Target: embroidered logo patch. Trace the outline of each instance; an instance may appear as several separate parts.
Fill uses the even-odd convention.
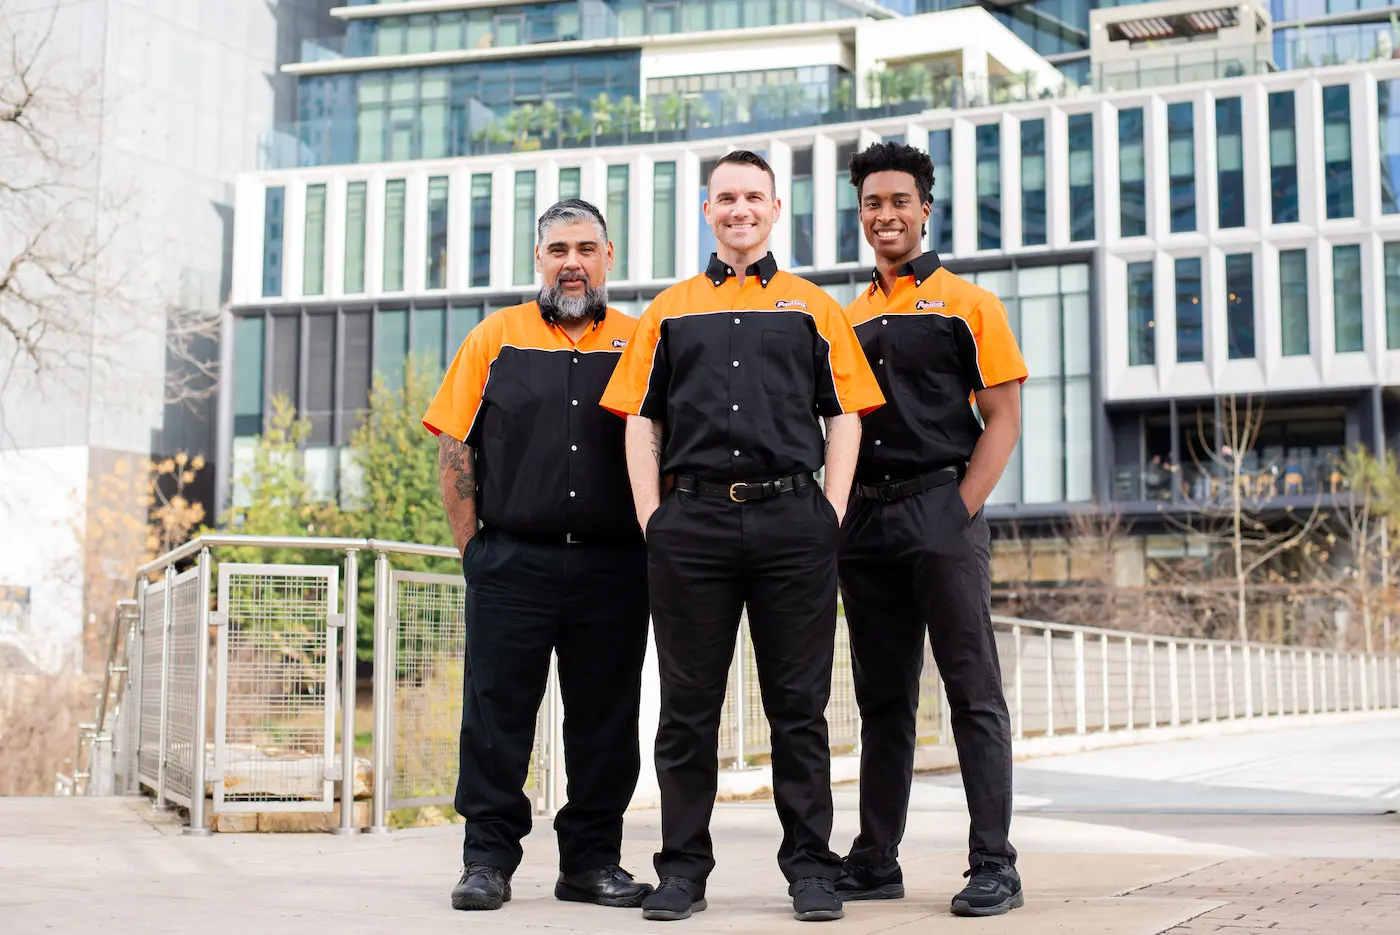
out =
[[[628,342],[624,339],[613,339],[611,343],[613,348],[625,348]]]
[[[944,308],[946,303],[942,300],[933,300],[921,299],[916,302],[915,306],[915,310],[923,310],[931,308]]]
[[[782,299],[775,302],[775,309],[800,308],[804,310],[808,308],[807,304],[801,300],[790,300]]]

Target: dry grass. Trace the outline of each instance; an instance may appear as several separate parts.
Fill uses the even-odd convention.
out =
[[[32,672],[0,671],[0,796],[19,796],[52,794],[57,772],[71,776],[74,769],[73,758],[77,749],[78,723],[91,719],[95,680],[68,668],[54,675]]]

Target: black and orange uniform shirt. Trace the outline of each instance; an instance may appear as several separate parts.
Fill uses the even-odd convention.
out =
[[[638,415],[665,423],[661,471],[716,482],[756,482],[819,469],[824,461],[824,439],[817,417],[869,412],[884,402],[839,305],[814,284],[779,269],[771,253],[747,268],[742,286],[732,269],[713,255],[705,272],[668,288],[650,304],[604,395],[601,405],[619,415]]]
[[[856,477],[861,484],[906,480],[945,466],[968,462],[982,430],[972,406],[974,392],[999,384],[1027,379],[1027,370],[999,298],[942,267],[936,253],[928,252],[900,267],[890,295],[884,294],[875,271],[872,285],[845,309],[887,403],[864,422]]]
[[[422,422],[433,434],[446,433],[475,449],[478,516],[485,525],[523,536],[623,538],[639,536],[626,468],[623,425],[597,406],[619,358],[635,330],[637,320],[611,308],[574,343],[563,329],[544,320],[537,302],[497,310],[476,326],[463,342]]]

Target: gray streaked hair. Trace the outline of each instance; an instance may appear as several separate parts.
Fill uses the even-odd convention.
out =
[[[540,216],[537,223],[537,245],[544,246],[548,231],[556,225],[578,223],[582,222],[595,224],[602,235],[603,242],[607,242],[607,228],[603,215],[596,206],[589,202],[579,199],[567,199],[556,203],[544,211]]]

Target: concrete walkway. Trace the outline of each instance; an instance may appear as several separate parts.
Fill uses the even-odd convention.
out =
[[[1018,815],[1013,830],[1027,887],[1027,907],[995,920],[961,920],[947,915],[948,896],[961,884],[967,820],[956,776],[919,777],[903,857],[909,897],[901,901],[850,905],[845,920],[820,931],[928,933],[951,932],[1182,935],[1199,932],[1339,933],[1400,931],[1400,817],[1384,813],[1400,783],[1400,718],[1117,750],[1018,764]],[[454,913],[446,900],[460,863],[460,827],[450,826],[350,838],[321,835],[222,835],[203,840],[184,837],[170,820],[151,815],[142,800],[0,800],[0,931],[7,935],[39,933],[252,933],[460,933],[466,927],[502,935],[634,932],[799,932],[773,858],[780,836],[770,802],[720,805],[713,821],[719,867],[710,881],[710,910],[680,924],[646,923],[637,912],[558,903],[551,897],[555,851],[548,823],[538,824],[515,882],[515,900],[499,913]],[[629,815],[625,864],[645,879],[660,834],[655,810]],[[855,790],[841,786],[833,844],[843,850],[856,830]]]

